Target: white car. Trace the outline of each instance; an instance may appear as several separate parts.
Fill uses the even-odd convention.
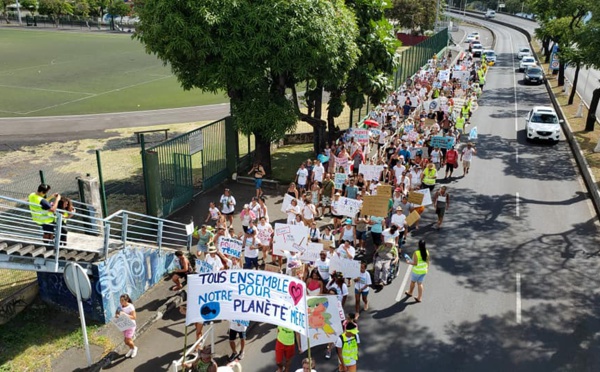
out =
[[[495,63],[496,61],[496,54],[494,50],[488,49],[489,50],[485,50],[481,53],[486,56],[486,61]]]
[[[528,67],[532,67],[537,65],[535,58],[531,56],[524,56],[521,60],[519,66],[519,71],[521,72],[525,71]]]
[[[531,49],[528,47],[520,47],[518,51],[517,56],[518,59],[522,59],[525,56],[531,56],[532,54]]]
[[[527,115],[525,128],[527,141],[528,140],[538,139],[547,140],[558,142],[560,138],[561,128],[561,124],[564,120],[559,120],[558,116],[552,107],[540,106],[535,106]]]
[[[479,40],[480,36],[478,32],[474,32],[467,35],[466,42],[471,42],[477,40]]]
[[[487,19],[494,18],[496,16],[496,12],[493,10],[488,10],[485,15],[485,18],[489,18]]]
[[[472,46],[472,49],[473,57],[481,57],[481,55],[484,49],[482,45],[480,44],[476,44]]]

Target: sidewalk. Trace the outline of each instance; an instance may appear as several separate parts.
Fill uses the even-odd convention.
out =
[[[92,347],[93,366],[88,369],[84,350],[77,348],[69,349],[52,362],[52,370],[57,372],[72,371],[98,371],[102,370],[121,371],[150,371],[164,370],[172,361],[181,357],[184,344],[184,327],[185,317],[179,313],[177,308],[183,301],[181,293],[169,290],[173,283],[166,278],[150,290],[134,303],[136,308],[138,325],[135,342],[139,349],[139,353],[136,359],[124,359],[127,348],[123,343],[123,335],[111,324],[106,324],[99,334],[105,336],[117,347],[103,358],[98,347]],[[192,216],[196,225],[201,225],[206,217],[210,201],[218,201],[224,188],[229,187],[237,202],[236,212],[240,211],[245,203],[248,203],[255,194],[254,186],[234,182],[230,182],[199,196],[186,207],[170,218],[187,224]],[[265,195],[271,223],[285,222],[285,214],[281,211],[282,193],[277,190],[262,189]],[[223,363],[230,352],[229,344],[223,337],[227,332],[228,322],[214,322],[215,358]],[[188,327],[188,347],[196,341],[194,327]],[[242,231],[240,220],[236,213],[233,224],[237,233]],[[321,224],[328,222],[326,218]]]

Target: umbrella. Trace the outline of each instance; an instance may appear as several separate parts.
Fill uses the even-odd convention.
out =
[[[378,127],[379,125],[379,123],[377,121],[370,119],[364,121],[364,124],[370,127]]]

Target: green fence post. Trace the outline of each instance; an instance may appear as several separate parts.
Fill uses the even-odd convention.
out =
[[[40,179],[40,183],[43,184],[47,183],[45,182],[45,178],[43,170],[39,170]]]
[[[237,133],[235,129],[234,119],[231,115],[225,118],[226,160],[226,165],[228,172],[228,177],[237,172],[237,166],[239,154],[238,142]]]
[[[150,198],[149,191],[149,177],[146,159],[146,150],[144,134],[142,133],[140,138],[142,163],[142,168],[144,183],[145,204],[146,208],[146,213],[149,213],[150,207],[149,202]]]
[[[98,172],[99,177],[100,193],[101,200],[102,214],[103,217],[107,217],[108,215],[107,203],[105,186],[103,178],[101,159],[100,150],[96,150],[96,156]]]

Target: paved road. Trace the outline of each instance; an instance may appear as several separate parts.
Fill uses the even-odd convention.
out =
[[[590,102],[591,102],[593,90],[600,87],[600,71],[596,69],[581,68],[579,75],[579,79],[577,88],[577,92],[584,98],[585,103],[589,106]],[[501,14],[497,14],[496,18],[497,20],[513,24],[529,31],[531,35],[534,35],[535,29],[540,26],[537,22],[507,15]],[[565,72],[567,78],[570,82],[574,82],[575,69],[572,67],[568,67]],[[600,106],[596,113],[597,117],[600,117]]]
[[[426,291],[422,305],[401,295],[406,288],[407,266],[402,267],[399,277],[379,294],[371,294],[371,309],[361,315],[359,322],[361,334],[359,371],[600,371],[600,321],[600,306],[598,269],[599,225],[567,144],[530,144],[525,141],[523,116],[533,105],[550,105],[544,87],[521,86],[513,53],[513,47],[526,42],[524,36],[501,26],[489,25],[497,34],[498,64],[491,69],[480,109],[472,116],[480,136],[476,143],[479,151],[470,174],[448,182],[452,199],[444,229],[439,231],[431,230],[432,211],[426,212],[419,233],[409,239],[409,249],[414,249],[418,239],[426,238],[432,258],[432,264],[425,283]],[[126,360],[109,368],[115,371],[164,370],[181,348],[182,316],[170,311],[164,321],[135,341],[144,346],[136,360]],[[271,372],[275,370],[273,347],[275,335],[271,327],[261,326],[250,334],[252,342],[247,346],[244,371]],[[324,347],[315,347],[313,351],[319,372],[335,370],[335,363],[324,359]],[[273,219],[280,218],[277,212],[278,198],[269,199]],[[217,334],[220,350],[227,350],[224,334]],[[190,207],[197,215],[203,215],[204,208]],[[353,309],[353,301],[349,298],[346,310]],[[293,366],[298,369],[298,357]]]

